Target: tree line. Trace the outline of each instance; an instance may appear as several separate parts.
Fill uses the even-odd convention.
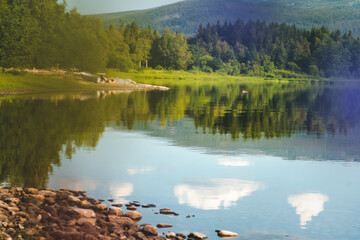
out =
[[[74,10],[66,11],[66,3],[60,3],[56,0],[0,0],[0,66],[4,68],[14,67],[47,68],[56,67],[97,72],[110,68],[115,68],[124,71],[134,68],[150,67],[158,69],[168,69],[200,71],[234,75],[244,74],[268,77],[292,77],[299,73],[327,77],[360,77],[360,40],[354,38],[351,31],[342,35],[339,30],[331,32],[325,27],[304,30],[297,28],[293,25],[274,23],[267,24],[263,21],[250,21],[246,23],[240,20],[233,23],[229,23],[200,26],[195,36],[188,38],[177,32],[173,32],[166,27],[161,35],[158,31],[153,31],[150,26],[141,30],[134,21],[128,25],[123,24],[117,28],[113,25],[105,30],[100,20],[93,17],[82,16]]]
[[[158,32],[154,32],[150,27],[140,30],[135,23],[123,25],[118,30],[112,26],[105,31],[102,23],[98,18],[82,16],[74,10],[66,11],[66,3],[60,3],[56,0],[34,0],[30,1],[20,0],[0,0],[0,67],[7,68],[13,67],[48,68],[55,67],[84,70],[93,72],[102,71],[109,67],[114,67],[124,70],[135,67],[160,65],[166,68],[185,68],[190,56],[186,40],[182,34],[176,33],[171,34],[170,29],[166,29],[161,37]]]
[[[229,74],[236,75],[242,73],[258,75],[263,75],[286,74],[286,72],[277,70],[288,70],[299,73],[306,73],[310,75],[329,77],[360,77],[360,40],[354,38],[351,31],[342,35],[339,30],[331,32],[325,27],[318,28],[314,28],[307,30],[298,29],[293,25],[274,23],[267,24],[263,21],[249,21],[246,23],[238,19],[234,24],[225,22],[222,26],[220,23],[213,25],[208,24],[206,27],[200,26],[197,34],[188,41],[193,54],[194,66],[205,71],[223,71]]]

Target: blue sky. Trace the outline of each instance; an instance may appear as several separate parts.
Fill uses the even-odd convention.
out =
[[[133,10],[152,8],[181,1],[182,0],[66,0],[69,9],[76,7],[79,13],[84,14],[106,13],[111,12],[115,12]]]

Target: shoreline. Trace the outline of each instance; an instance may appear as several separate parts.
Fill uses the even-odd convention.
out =
[[[147,224],[139,224],[143,216],[136,210],[140,208],[157,208],[155,214],[161,214],[178,216],[176,213],[167,208],[158,209],[155,204],[141,204],[137,201],[131,202],[125,205],[115,203],[112,198],[105,201],[109,204],[104,204],[105,200],[100,199],[98,200],[87,196],[85,191],[62,189],[58,190],[14,187],[0,187],[0,239],[84,239],[98,239],[109,240],[113,239],[148,240],[154,240],[173,239],[180,240],[185,239],[192,240],[207,239],[206,235],[196,232],[192,232],[187,236],[182,233],[176,233],[170,232],[163,236],[159,236],[160,229],[169,230],[174,226],[163,223],[159,223],[155,226]],[[126,209],[124,213],[123,206]]]
[[[0,96],[13,95],[35,94],[42,93],[72,92],[87,91],[104,91],[108,90],[141,91],[151,91],[155,90],[166,91],[170,89],[164,86],[160,86],[138,83],[137,82],[133,83],[94,83],[84,80],[78,72],[70,72],[63,70],[35,70],[24,70],[25,74],[29,74],[33,76],[49,77],[59,82],[62,80],[70,81],[78,85],[75,87],[72,86],[68,87],[51,87],[51,85],[40,88],[35,86],[32,88],[23,88],[5,89],[7,88],[0,89]],[[17,77],[9,73],[4,73],[10,75],[14,78]],[[24,78],[24,75],[20,75],[19,78]],[[31,86],[32,82],[26,86]],[[45,81],[48,79],[44,79],[44,83]]]

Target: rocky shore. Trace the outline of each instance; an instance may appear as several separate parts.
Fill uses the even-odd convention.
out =
[[[64,189],[58,190],[46,189],[24,188],[15,187],[5,188],[0,187],[0,239],[4,239],[8,240],[15,239],[93,239],[121,239],[140,240],[175,239],[179,240],[184,239],[203,239],[208,238],[203,234],[195,232],[191,233],[187,236],[185,234],[169,232],[166,236],[159,236],[158,228],[171,228],[171,225],[164,223],[157,224],[157,227],[146,224],[141,225],[137,223],[142,219],[142,214],[136,211],[138,207],[149,208],[155,208],[156,204],[150,204],[142,205],[138,202],[131,202],[123,206],[129,211],[124,214],[121,204],[113,203],[112,199],[107,200],[111,203],[111,206],[101,203],[105,200],[97,200],[87,196],[84,191],[75,191]],[[171,214],[175,215],[177,214],[169,209],[164,208],[159,210],[160,214]]]

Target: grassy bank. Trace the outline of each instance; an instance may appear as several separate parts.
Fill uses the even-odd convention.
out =
[[[159,80],[163,79],[168,80],[176,80],[176,81],[180,80],[184,81],[205,80],[209,81],[230,80],[253,80],[260,81],[264,80],[264,78],[260,77],[237,76],[221,75],[214,73],[207,73],[201,72],[197,73],[186,71],[159,70],[149,69],[137,71],[138,70],[131,70],[128,72],[120,72],[114,69],[107,69],[107,75],[117,77],[124,78],[128,78],[139,81],[154,80],[154,79]]]
[[[138,82],[149,84],[158,84],[167,86],[191,83],[198,81],[207,82],[211,83],[224,81],[231,82],[236,82],[240,81],[249,82],[262,82],[266,81],[277,82],[281,81],[294,82],[309,82],[313,81],[317,82],[322,81],[330,81],[332,80],[321,78],[316,78],[306,75],[289,72],[292,77],[286,78],[281,77],[269,78],[258,76],[248,76],[244,75],[238,76],[222,75],[214,73],[195,72],[181,71],[161,70],[157,70],[149,69],[137,71],[138,70],[131,70],[128,72],[120,72],[114,69],[107,69],[107,75],[110,76],[122,78],[128,78]]]
[[[40,70],[36,70],[31,72],[19,71],[11,71],[3,73],[0,73],[0,95],[8,95],[29,93],[52,92],[82,91],[111,90],[167,90],[161,87],[151,86],[142,84],[120,83],[105,83],[103,84],[95,83],[83,80],[80,73],[68,72],[61,70],[56,71]]]
[[[32,91],[59,90],[81,89],[86,88],[96,88],[95,84],[87,83],[74,78],[66,77],[46,76],[23,72],[16,72],[12,73],[0,73],[0,90],[16,91],[23,90],[29,91],[34,90]]]
[[[134,70],[127,72],[122,72],[112,69],[108,69],[106,76],[109,77],[116,77],[124,79],[131,79],[137,82],[142,83],[169,86],[187,84],[192,84],[196,82],[208,83],[235,82],[256,82],[261,83],[271,81],[271,82],[288,81],[299,82],[322,81],[330,81],[326,79],[315,79],[301,75],[294,78],[267,78],[255,76],[235,76],[221,75],[214,73],[209,74],[201,72],[197,73],[193,72],[158,70],[149,69],[138,71]],[[69,73],[61,74],[56,72],[45,74],[37,74],[26,72],[12,72],[10,73],[0,73],[0,94],[6,94],[26,92],[34,92],[84,90],[97,90],[126,88],[126,86],[118,86],[107,84],[99,84],[83,81],[80,76]]]

